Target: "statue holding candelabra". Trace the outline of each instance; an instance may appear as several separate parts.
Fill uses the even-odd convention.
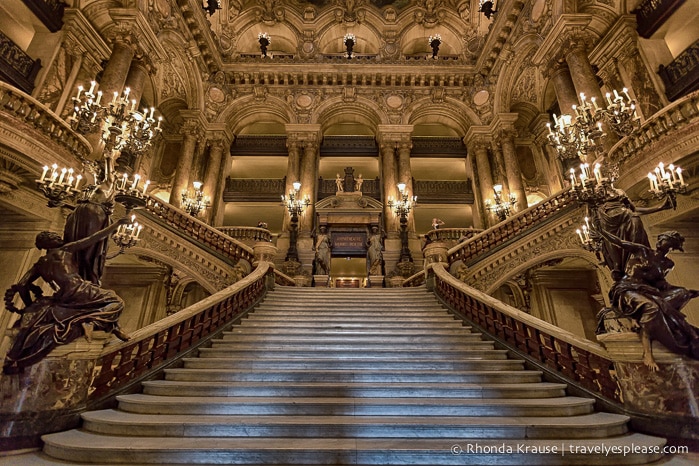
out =
[[[648,176],[650,194],[660,201],[656,206],[638,207],[628,197],[624,191],[614,186],[619,167],[594,163],[591,170],[588,158],[602,154],[602,121],[621,138],[627,136],[640,128],[640,121],[635,113],[635,102],[630,97],[626,88],[622,92],[606,93],[607,107],[601,109],[594,98],[589,101],[581,94],[580,106],[573,106],[575,116],[563,115],[555,119],[555,132],[549,127],[549,140],[569,169],[571,190],[579,203],[585,206],[588,214],[577,233],[584,248],[596,254],[610,270],[614,282],[609,293],[611,308],[606,308],[599,312],[598,333],[606,333],[606,321],[626,317],[635,321],[640,334],[643,364],[652,371],[659,370],[652,353],[652,341],[658,341],[672,352],[699,360],[699,329],[688,323],[681,310],[690,300],[699,296],[699,291],[671,285],[665,278],[675,264],[667,255],[673,251],[683,251],[684,239],[680,233],[670,230],[657,237],[656,247],[652,248],[640,216],[676,207],[676,195],[686,192],[688,187],[680,167],[660,163]],[[573,164],[577,158],[580,162],[579,171]]]

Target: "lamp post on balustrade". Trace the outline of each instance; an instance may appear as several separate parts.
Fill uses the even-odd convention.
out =
[[[299,216],[303,213],[304,209],[310,205],[310,199],[307,195],[304,199],[299,199],[299,194],[301,183],[297,181],[293,183],[293,190],[290,191],[288,195],[282,195],[282,203],[287,209],[290,215],[290,242],[285,261],[290,261],[299,262],[297,246],[298,236],[298,226]]]
[[[417,200],[417,196],[410,196],[406,189],[405,183],[399,183],[398,186],[400,196],[398,200],[388,199],[388,206],[394,209],[394,213],[399,217],[400,223],[400,229],[401,249],[399,262],[414,262],[408,244],[408,235],[407,231],[408,217],[409,213],[416,204]]]

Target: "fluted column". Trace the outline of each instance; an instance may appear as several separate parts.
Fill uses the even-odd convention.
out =
[[[181,130],[183,136],[182,151],[178,159],[175,176],[173,182],[169,202],[176,207],[181,207],[181,198],[182,192],[187,190],[189,186],[190,173],[192,169],[193,159],[201,129],[201,125],[197,119],[192,118],[186,120]]]
[[[397,184],[398,173],[397,172],[397,165],[395,145],[397,143],[390,141],[382,141],[379,147],[380,152],[381,184],[384,211],[383,214],[386,231],[393,234],[398,231],[399,224],[396,218],[394,217],[392,208],[388,204],[389,199],[397,199],[398,195]]]
[[[471,150],[474,155],[472,159],[474,178],[478,178],[479,194],[480,202],[477,207],[481,217],[481,221],[486,228],[489,224],[487,211],[485,208],[485,201],[491,197],[493,193],[493,181],[488,153],[488,143],[482,140],[474,141],[471,145]]]
[[[492,140],[491,148],[493,156],[492,158],[494,165],[492,168],[493,178],[493,184],[501,184],[505,192],[509,192],[509,181],[507,175],[507,170],[503,151],[502,142],[499,138]]]
[[[505,164],[505,168],[509,187],[509,192],[515,194],[517,201],[515,208],[518,211],[528,208],[527,197],[522,180],[521,170],[517,158],[514,139],[516,134],[513,128],[500,131],[500,136]]]
[[[410,156],[412,147],[412,143],[410,134],[405,134],[401,136],[401,141],[398,145],[397,152],[398,183],[405,183],[406,187],[406,191],[411,197],[415,195],[412,182],[412,176]],[[408,215],[407,231],[411,232],[415,232],[415,224],[414,215]]]

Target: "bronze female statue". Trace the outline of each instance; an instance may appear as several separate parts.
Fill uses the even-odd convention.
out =
[[[316,275],[329,275],[330,271],[331,249],[330,238],[327,233],[327,229],[324,225],[320,227],[320,232],[317,237],[314,248],[315,250],[315,261]]]
[[[56,347],[70,342],[83,335],[89,340],[93,330],[112,332],[123,341],[129,338],[118,326],[117,322],[125,304],[113,291],[103,289],[81,277],[74,255],[104,240],[121,225],[130,222],[125,218],[81,240],[66,243],[58,234],[45,231],[36,236],[36,247],[47,251],[18,282],[5,292],[6,309],[23,315],[16,324],[20,329],[7,355],[3,370],[8,374],[21,372],[24,368],[38,362]],[[40,277],[56,291],[49,297],[42,296],[41,289],[33,283]],[[18,293],[26,307],[20,310],[13,305],[14,296]]]

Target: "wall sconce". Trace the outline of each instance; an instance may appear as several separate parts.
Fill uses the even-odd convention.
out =
[[[267,32],[263,32],[258,34],[258,41],[260,45],[261,55],[262,58],[266,58],[268,57],[267,53],[267,49],[271,44],[271,37]]]
[[[516,196],[511,192],[507,200],[503,200],[502,195],[502,185],[493,185],[494,197],[494,204],[489,200],[485,200],[486,208],[497,216],[500,221],[503,221],[510,215],[511,209],[517,202]]]
[[[478,12],[482,12],[487,19],[490,19],[493,14],[497,13],[495,1],[491,0],[480,0]]]
[[[440,34],[435,34],[434,36],[430,35],[428,39],[428,43],[432,50],[432,59],[437,59],[438,51],[439,53],[439,48],[442,42],[442,39]]]
[[[352,57],[353,52],[353,48],[356,42],[355,41],[356,39],[354,34],[352,33],[348,33],[344,35],[344,44],[346,48],[346,58],[351,59]]]

